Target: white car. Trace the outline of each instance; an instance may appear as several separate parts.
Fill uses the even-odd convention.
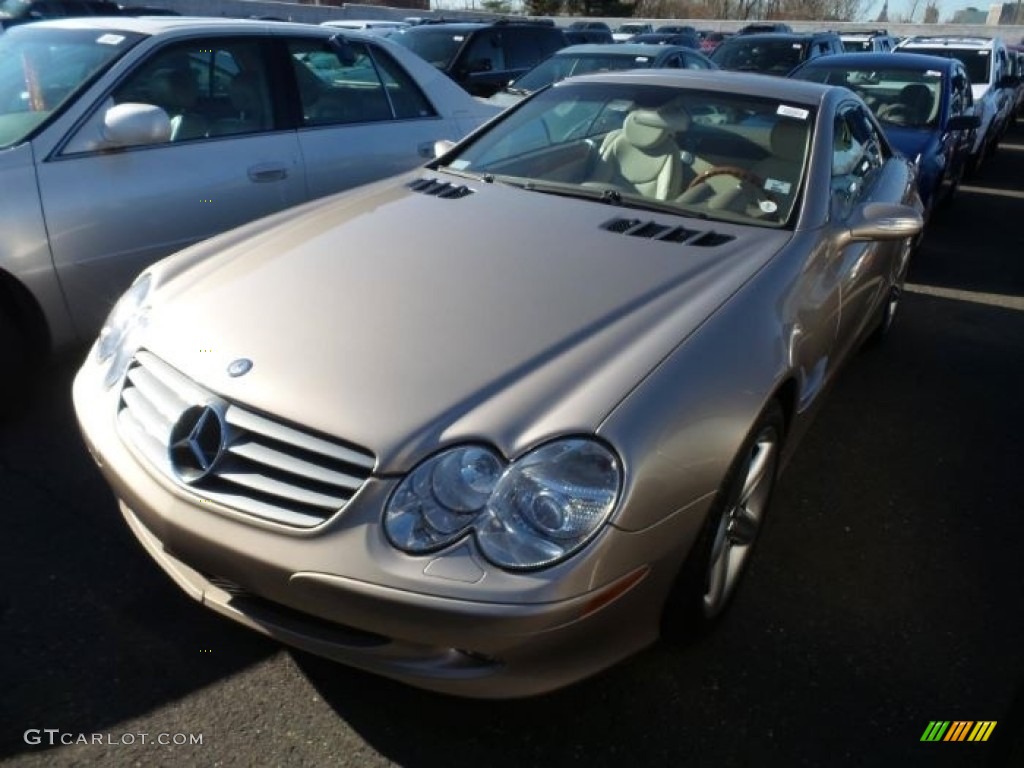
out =
[[[0,322],[0,344],[5,370],[17,370],[33,357],[93,337],[113,302],[140,270],[165,255],[220,232],[296,204],[405,171],[432,157],[435,141],[460,138],[501,110],[478,102],[431,65],[387,40],[315,25],[207,18],[91,18],[40,22],[13,28],[0,36]]]
[[[1000,38],[956,36],[918,36],[903,40],[896,47],[896,51],[917,53],[959,59],[964,65],[971,82],[975,111],[980,121],[970,159],[970,168],[975,170],[996,147],[1003,131],[1008,124],[1012,110],[1012,101],[1008,84],[1005,79],[1010,72],[1007,48]]]

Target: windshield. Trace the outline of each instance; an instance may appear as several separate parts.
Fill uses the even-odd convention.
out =
[[[388,38],[410,50],[439,69],[444,70],[448,68],[468,35],[462,32],[456,33],[450,30],[425,28],[421,27],[410,30],[400,30]]]
[[[633,83],[565,82],[541,93],[509,113],[457,153],[445,159],[449,170],[542,192],[682,215],[775,227],[789,226],[801,190],[815,112],[812,106],[784,103],[769,98]]]
[[[607,53],[572,56],[568,55],[558,55],[551,57],[517,80],[513,82],[511,87],[516,90],[522,90],[530,93],[570,76],[602,71],[620,70],[651,67],[653,63],[653,57]]]
[[[802,68],[793,77],[821,83],[846,87],[860,95],[881,122],[892,125],[916,128],[932,127],[938,124],[942,91],[943,73],[936,70],[881,69],[867,67],[854,68],[818,64]]]
[[[773,40],[754,40],[735,38],[720,45],[710,57],[723,69],[759,72],[769,74],[787,74],[805,59],[805,44],[791,39]]]
[[[27,25],[9,30],[0,36],[0,149],[16,145],[78,95],[94,77],[127,52],[143,36],[120,31],[58,29]]]
[[[967,71],[968,77],[973,85],[987,85],[990,81],[990,72],[991,56],[989,50],[976,50],[952,49],[944,47],[926,48],[916,46],[912,48],[902,49],[904,52],[938,56],[949,59],[957,59],[963,63]]]

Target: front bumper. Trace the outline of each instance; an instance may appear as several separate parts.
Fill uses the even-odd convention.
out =
[[[315,531],[284,531],[217,510],[151,471],[119,437],[114,419],[119,395],[102,387],[97,367],[88,360],[73,384],[75,406],[86,443],[119,500],[127,524],[148,552],[187,594],[221,614],[284,643],[359,668],[431,690],[480,698],[511,698],[545,693],[585,678],[644,648],[656,639],[665,597],[705,514],[708,498],[642,532],[625,532],[609,527],[579,555],[554,568],[532,573],[508,574],[486,564],[465,541],[436,556],[415,558],[396,551],[383,540],[379,514],[394,482],[373,477],[339,516]]]

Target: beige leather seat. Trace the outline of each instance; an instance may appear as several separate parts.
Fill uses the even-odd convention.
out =
[[[800,177],[807,143],[809,127],[803,122],[795,120],[781,119],[773,126],[770,136],[770,145],[771,155],[755,164],[752,171],[764,181],[766,190],[781,198],[796,194],[796,186]]]
[[[608,134],[600,149],[598,164],[588,180],[589,186],[605,186],[659,200],[672,200],[682,191],[684,175],[678,146],[673,135],[688,126],[688,116],[680,112],[670,116],[651,110],[637,109],[627,116],[621,129]]]

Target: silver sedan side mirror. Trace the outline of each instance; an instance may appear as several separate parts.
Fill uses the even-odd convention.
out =
[[[148,104],[134,103],[123,103],[110,108],[104,114],[101,132],[105,144],[110,147],[122,147],[155,144],[169,142],[171,135],[171,124],[169,116],[162,108]]]

